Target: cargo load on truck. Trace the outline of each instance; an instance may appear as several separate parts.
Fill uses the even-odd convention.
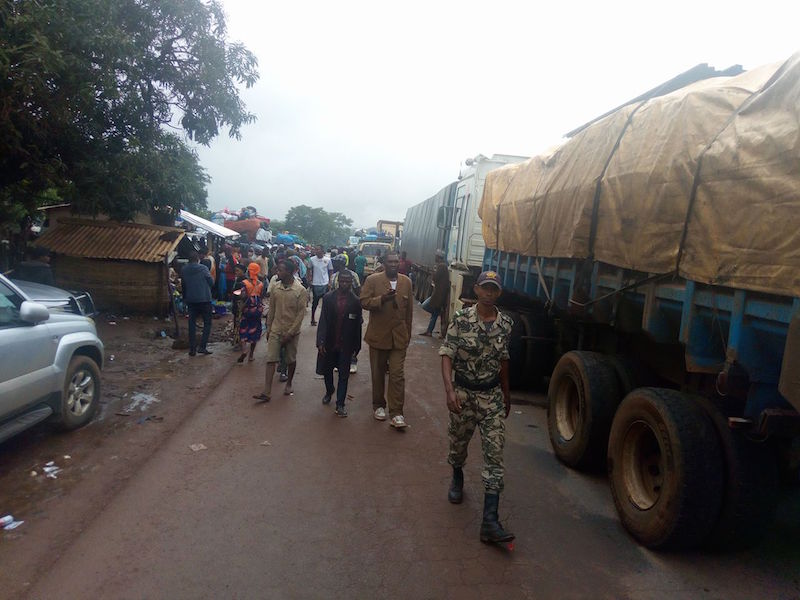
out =
[[[577,134],[548,156],[539,156],[489,173],[479,211],[487,247],[530,256],[594,259],[621,267],[652,273],[678,272],[682,277],[705,283],[793,296],[800,293],[800,53],[781,64],[767,65],[736,76],[706,79],[656,99],[626,106]]]

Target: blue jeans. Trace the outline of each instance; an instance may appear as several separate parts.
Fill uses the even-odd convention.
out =
[[[441,308],[430,308],[431,297],[430,297],[424,301],[421,306],[427,312],[431,313],[431,316],[426,332],[430,334],[432,333],[436,323],[436,321],[440,315],[441,311]]]

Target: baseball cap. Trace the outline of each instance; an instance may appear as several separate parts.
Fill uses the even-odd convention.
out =
[[[476,285],[492,284],[496,286],[499,290],[503,290],[500,282],[499,275],[494,271],[488,270],[490,271],[484,271],[477,277]]]

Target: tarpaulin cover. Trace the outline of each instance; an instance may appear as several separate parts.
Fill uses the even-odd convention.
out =
[[[685,278],[703,282],[800,297],[800,52],[781,64],[763,66],[737,76],[706,79],[664,96],[626,106],[585,129],[550,154],[489,172],[479,212],[487,247],[534,256],[595,259],[618,266],[651,273],[679,272]]]

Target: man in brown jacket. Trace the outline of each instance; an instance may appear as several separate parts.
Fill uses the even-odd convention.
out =
[[[398,273],[399,258],[396,253],[389,253],[384,262],[385,270],[371,275],[364,281],[360,295],[361,304],[364,309],[370,311],[369,322],[364,340],[370,346],[370,359],[374,418],[381,421],[386,419],[386,400],[384,393],[387,365],[389,374],[387,397],[391,427],[401,429],[407,426],[403,417],[404,394],[404,361],[411,334],[413,306],[412,285],[408,277]]]

